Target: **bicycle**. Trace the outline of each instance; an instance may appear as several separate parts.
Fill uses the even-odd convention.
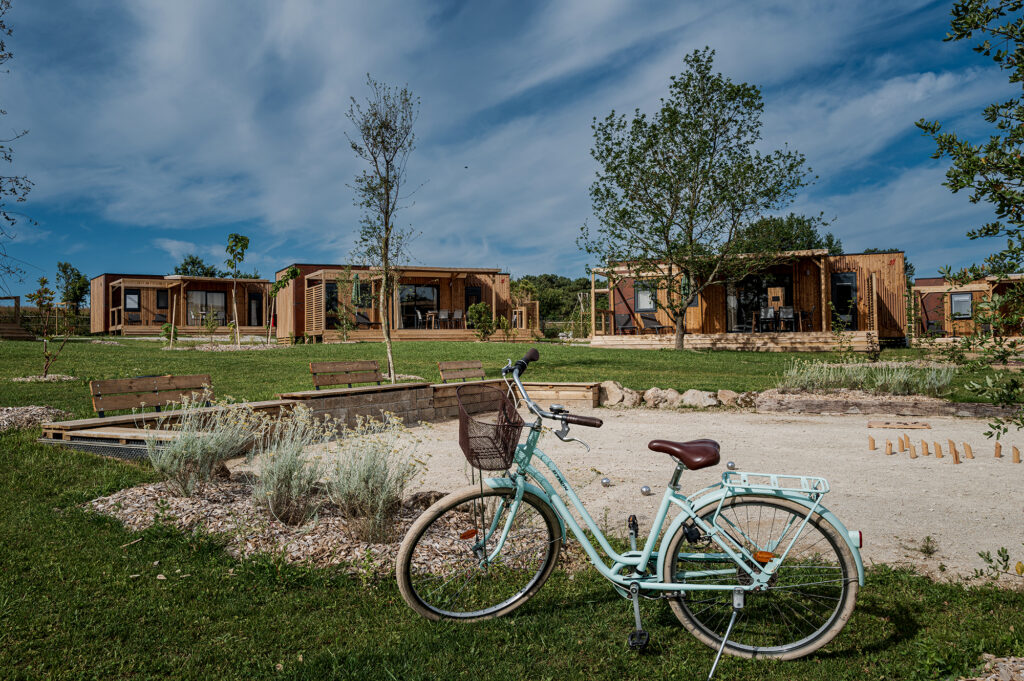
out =
[[[460,446],[474,468],[505,473],[451,493],[428,508],[409,529],[396,558],[396,573],[402,597],[414,611],[432,620],[478,621],[509,614],[538,592],[552,572],[569,530],[596,568],[633,607],[635,627],[626,640],[632,649],[643,649],[650,639],[641,624],[639,598],[665,598],[682,625],[700,641],[717,650],[712,675],[723,653],[746,658],[794,659],[814,652],[837,636],[853,612],[859,587],[864,584],[861,532],[848,530],[820,501],[830,488],[824,477],[739,472],[730,461],[721,481],[688,498],[679,491],[682,473],[719,464],[720,446],[710,439],[687,442],[652,440],[649,449],[671,455],[677,463],[642,548],[636,548],[639,530],[635,515],[628,519],[630,551],[616,552],[554,462],[537,447],[544,418],[558,422],[557,438],[587,445],[569,434],[569,425],[601,427],[602,419],[573,414],[557,404],[544,411],[529,396],[520,379],[530,363],[540,358],[533,348],[523,358],[502,368],[509,393],[494,388],[498,410],[493,423],[475,419],[460,397]],[[514,386],[534,416],[525,443],[518,443],[525,423],[510,398]],[[557,488],[533,464],[538,460],[553,474]],[[582,528],[562,497],[563,493],[584,523]],[[666,525],[669,511],[674,505],[679,513]]]

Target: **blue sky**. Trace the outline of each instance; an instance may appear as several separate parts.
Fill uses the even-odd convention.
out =
[[[717,50],[716,67],[734,80],[758,84],[765,94],[765,148],[787,145],[804,153],[819,179],[791,208],[811,215],[823,210],[849,253],[876,246],[904,248],[920,275],[977,260],[999,244],[969,242],[964,233],[991,216],[986,206],[975,206],[941,186],[946,163],[929,159],[934,144],[913,126],[918,118],[938,119],[959,132],[982,134],[981,108],[1010,93],[1005,76],[963,44],[942,43],[951,2],[804,1],[784,2],[620,2],[580,0],[559,3],[381,2],[366,3],[305,0],[175,0],[16,0],[9,18],[15,55],[0,90],[6,129],[31,129],[15,146],[15,169],[37,185],[23,208],[40,226],[21,229],[8,251],[25,263],[26,282],[10,287],[23,295],[41,274],[52,278],[58,260],[69,260],[90,277],[103,272],[166,273],[188,251],[221,263],[228,232],[242,232],[253,239],[248,262],[266,277],[290,262],[345,262],[351,253],[358,216],[349,186],[359,166],[346,141],[348,98],[366,96],[365,75],[410,87],[423,101],[408,175],[419,188],[400,221],[422,233],[411,249],[417,264],[505,267],[515,275],[548,272],[581,277],[589,260],[574,244],[581,224],[592,217],[588,192],[594,173],[590,121],[611,111],[653,110],[688,53],[707,44]]]

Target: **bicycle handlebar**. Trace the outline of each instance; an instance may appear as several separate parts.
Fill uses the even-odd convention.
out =
[[[600,428],[603,424],[603,420],[598,418],[571,414],[565,414],[561,416],[566,420],[567,423],[596,428]]]
[[[502,376],[512,373],[512,378],[529,409],[538,416],[553,420],[560,420],[565,424],[572,424],[596,428],[603,427],[603,420],[598,418],[564,413],[553,413],[544,410],[530,398],[521,381],[521,377],[530,363],[539,360],[539,352],[534,348],[530,348],[522,358],[514,363],[509,360],[509,364],[502,369]]]

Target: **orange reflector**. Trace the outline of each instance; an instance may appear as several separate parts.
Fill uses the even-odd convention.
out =
[[[760,563],[764,564],[769,562],[775,558],[775,554],[769,551],[756,551],[753,556],[756,561]]]
[[[472,529],[464,532],[460,535],[460,540],[467,540],[475,538],[477,534],[477,529]]]

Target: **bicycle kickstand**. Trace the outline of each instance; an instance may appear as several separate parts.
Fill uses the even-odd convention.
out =
[[[637,581],[630,584],[629,591],[633,606],[635,621],[635,629],[628,635],[627,642],[630,649],[638,651],[642,651],[647,645],[650,639],[649,633],[642,628],[639,604],[639,593],[640,589]]]
[[[711,681],[714,675],[725,648],[734,625],[740,612],[743,608],[745,603],[745,591],[740,588],[733,589],[733,608],[732,615],[708,676],[706,681]]]

